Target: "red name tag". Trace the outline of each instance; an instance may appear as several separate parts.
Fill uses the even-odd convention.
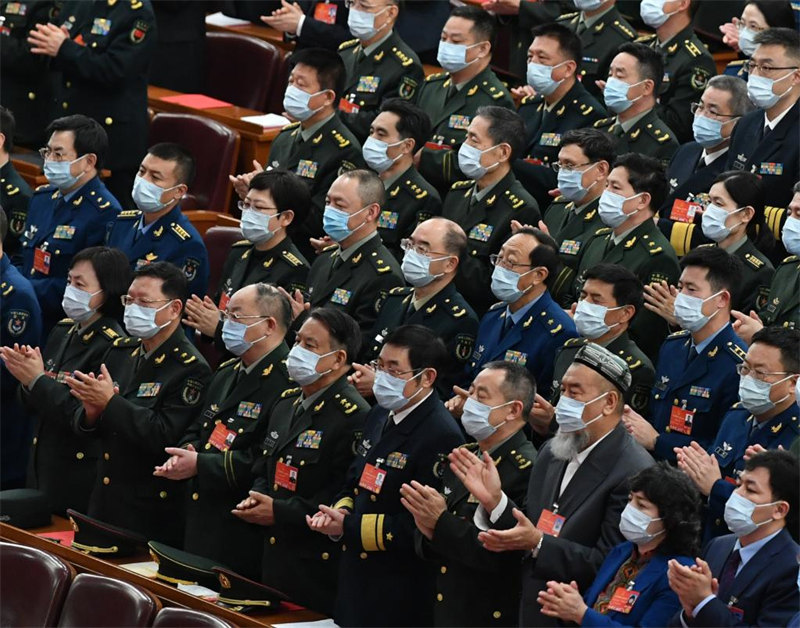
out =
[[[525,162],[534,165],[543,165],[543,161],[541,160],[542,159],[529,157],[524,159]]]
[[[540,531],[551,536],[558,537],[563,527],[566,518],[549,510],[544,509],[541,513],[536,526]]]
[[[293,492],[296,491],[298,472],[298,468],[289,465],[282,462],[278,462],[276,467],[275,478],[275,483],[279,486]]]
[[[347,113],[357,113],[360,111],[360,107],[356,104],[349,101],[341,97],[338,107],[340,111]]]
[[[639,596],[639,592],[637,591],[630,590],[620,586],[615,591],[608,605],[608,609],[626,614],[630,613]]]
[[[670,216],[671,220],[687,223],[692,223],[696,213],[701,207],[699,204],[690,202],[685,200],[676,199],[673,204]]]
[[[673,406],[671,410],[670,419],[670,430],[678,432],[687,435],[691,435],[693,421],[694,411],[678,407],[679,406]]]
[[[382,488],[387,472],[386,470],[377,467],[371,464],[366,464],[359,482],[359,486],[375,494],[379,494]]]
[[[429,141],[425,143],[424,147],[431,150],[451,150],[452,146],[444,144]]]
[[[224,312],[231,297],[226,291],[220,297],[218,308],[219,310]]]
[[[50,253],[39,248],[34,249],[34,261],[33,265],[35,270],[49,276],[51,260],[51,253]]]
[[[337,6],[333,3],[325,2],[317,2],[314,11],[314,19],[331,25],[336,23]]]
[[[236,436],[236,432],[232,430],[227,429],[223,423],[217,423],[213,431],[208,440],[208,443],[223,452],[228,450],[232,444]]]

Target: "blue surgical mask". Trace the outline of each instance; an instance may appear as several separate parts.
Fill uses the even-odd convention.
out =
[[[283,104],[284,110],[294,119],[300,121],[305,121],[319,111],[322,107],[312,110],[309,105],[310,98],[322,92],[310,94],[292,85],[288,85],[286,89]]]
[[[241,217],[241,229],[243,234],[246,239],[256,244],[262,243],[268,241],[275,235],[275,231],[269,230],[269,225],[270,219],[278,215],[272,216],[267,215],[252,209],[243,209]]]
[[[384,12],[388,6],[375,14],[350,8],[348,18],[348,28],[353,36],[361,40],[368,40],[375,36],[379,29],[375,28],[374,22],[376,16]]]
[[[639,209],[627,214],[624,211],[624,203],[640,195],[640,193],[627,198],[609,190],[605,190],[602,194],[599,200],[598,211],[602,222],[607,226],[614,229],[623,224],[626,220],[639,211]]]
[[[297,344],[295,344],[290,351],[287,358],[286,365],[290,377],[301,386],[306,386],[312,384],[325,374],[329,373],[332,369],[322,372],[318,372],[317,367],[319,360],[336,352],[333,351],[320,355]]]
[[[791,90],[791,86],[781,94],[777,94],[773,92],[774,84],[790,75],[795,71],[792,70],[778,79],[770,79],[766,77],[750,74],[748,78],[747,87],[748,96],[753,103],[760,109],[769,109]]]
[[[619,525],[620,533],[630,542],[639,545],[643,545],[648,543],[661,534],[665,533],[665,528],[655,533],[649,533],[648,528],[652,522],[661,520],[663,518],[654,518],[639,510],[630,502],[626,506],[622,511]]]
[[[575,7],[580,11],[592,11],[598,8],[602,5],[605,0],[573,0]]]
[[[248,328],[260,324],[262,320],[257,321],[249,325],[229,319],[225,319],[222,330],[222,338],[227,350],[236,356],[240,356],[247,352],[254,344],[266,338],[266,334],[252,341],[247,341],[244,337]]]
[[[383,408],[392,411],[398,410],[408,403],[411,399],[425,388],[420,388],[409,398],[405,397],[403,392],[407,383],[420,376],[424,371],[422,371],[408,380],[393,376],[383,370],[378,370],[375,375],[375,379],[373,385],[373,393],[378,404]]]
[[[763,504],[757,504],[736,492],[732,492],[725,505],[724,512],[724,519],[728,527],[735,536],[739,538],[751,534],[761,526],[769,523],[773,521],[771,517],[759,523],[754,522],[752,518],[756,507],[763,506],[771,506],[777,504],[781,500]]]
[[[326,204],[323,214],[323,231],[336,242],[340,243],[346,239],[367,221],[362,222],[358,227],[351,229],[348,226],[349,219],[367,209],[367,206],[352,214],[346,212]]]
[[[786,220],[783,227],[781,239],[784,246],[789,253],[793,255],[800,255],[800,218],[789,216]]]
[[[430,274],[430,266],[431,262],[446,259],[448,257],[443,257],[432,259],[411,249],[405,251],[401,266],[401,269],[406,280],[410,284],[415,287],[420,287],[425,286],[443,275],[442,273],[436,275]]]
[[[618,114],[623,112],[630,108],[636,99],[632,100],[628,98],[628,89],[640,83],[629,84],[615,77],[608,77],[603,93],[603,99],[608,108],[614,113]]]
[[[607,395],[608,391],[591,400],[586,402],[582,402],[561,394],[555,410],[555,414],[558,428],[561,433],[573,433],[584,429],[592,423],[602,418],[604,414],[600,413],[597,417],[585,422],[583,420],[583,414],[586,406]]]
[[[521,274],[509,269],[496,265],[493,270],[491,282],[491,290],[495,297],[508,304],[514,303],[521,298],[530,287],[523,290],[518,289],[518,284],[521,277],[536,269],[533,269]]]
[[[640,7],[640,15],[644,23],[650,27],[656,29],[664,24],[673,13],[664,13],[664,6],[667,0],[642,0]]]
[[[702,308],[704,303],[722,293],[724,291],[719,291],[705,299],[689,295],[680,291],[676,297],[674,303],[674,315],[680,327],[693,333],[698,331],[704,327],[712,317],[719,313],[719,308],[712,314],[706,317],[702,312]]]
[[[370,136],[366,140],[362,149],[362,154],[368,166],[379,174],[389,169],[402,155],[402,153],[393,159],[388,156],[387,151],[389,147],[393,147],[403,143],[404,140],[391,144]]]
[[[605,319],[607,312],[620,309],[624,306],[609,308],[602,305],[591,303],[583,299],[578,302],[574,316],[574,321],[579,334],[583,337],[591,340],[602,336],[610,331],[611,327],[619,325],[619,322],[611,326],[606,324]]]
[[[739,38],[738,45],[743,54],[750,58],[753,55],[758,45],[754,41],[755,34],[757,33],[746,27],[744,27],[739,30]]]
[[[585,197],[589,189],[597,183],[597,180],[587,187],[583,187],[582,182],[583,175],[597,165],[597,162],[584,171],[560,169],[557,174],[557,186],[560,193],[569,200],[575,202],[579,201]]]
[[[793,376],[789,375],[776,382],[771,384],[762,380],[758,380],[748,375],[740,378],[738,393],[741,403],[748,411],[754,415],[759,415],[771,410],[778,404],[783,402],[788,398],[788,394],[776,402],[773,402],[770,397],[771,388],[776,385],[782,383]]]
[[[710,202],[705,209],[701,220],[703,234],[708,238],[719,243],[730,235],[732,228],[727,227],[726,224],[728,217],[746,208],[742,207],[730,212]],[[733,228],[739,224],[738,222]]]
[[[553,93],[563,81],[564,79],[557,81],[552,78],[552,70],[566,62],[562,62],[554,66],[550,66],[537,63],[528,63],[526,76],[528,85],[534,88],[537,93],[545,96]]]
[[[43,172],[49,183],[61,190],[71,189],[85,173],[84,172],[76,176],[71,175],[71,166],[86,156],[84,155],[70,162],[45,160],[43,166]]]
[[[91,308],[89,305],[91,298],[102,291],[101,289],[94,293],[89,293],[85,291],[68,284],[66,287],[62,300],[62,308],[67,316],[79,323],[86,321],[96,313],[96,308]]]
[[[467,50],[471,47],[463,44],[456,44],[444,41],[440,41],[438,46],[437,59],[440,66],[448,72],[453,73],[462,70],[479,59],[477,58],[469,62],[466,61]]]
[[[136,175],[132,191],[132,198],[138,209],[145,213],[155,213],[160,211],[166,207],[171,201],[164,203],[161,202],[162,194],[175,188],[164,189],[138,175]]]
[[[159,308],[149,308],[133,303],[129,305],[125,306],[123,321],[127,332],[132,336],[142,339],[149,339],[156,335],[160,330],[169,325],[173,321],[168,321],[162,325],[158,325],[155,320],[157,312],[169,306],[171,301]]]
[[[470,397],[465,402],[461,419],[462,425],[467,433],[469,435],[477,441],[482,441],[488,438],[494,434],[500,425],[495,426],[490,423],[489,418],[492,411],[503,406],[513,403],[513,400],[496,406],[489,406]]]
[[[705,116],[695,115],[692,126],[694,138],[700,145],[707,149],[720,144],[724,139],[722,136],[722,130],[723,122]]]
[[[485,167],[481,165],[480,161],[482,154],[491,150],[497,146],[493,146],[482,151],[464,142],[459,149],[458,156],[458,163],[461,170],[468,178],[478,180],[485,176],[489,170],[500,164],[496,162],[489,167]]]

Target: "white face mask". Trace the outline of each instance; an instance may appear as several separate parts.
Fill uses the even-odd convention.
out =
[[[67,285],[62,300],[62,308],[67,316],[79,323],[86,321],[96,313],[97,309],[89,306],[92,297],[102,292],[102,289],[94,293],[89,293],[71,285]]]
[[[173,201],[161,203],[163,193],[173,190],[175,187],[164,189],[138,175],[137,174],[132,191],[132,198],[138,209],[145,213],[155,213],[163,209]]]
[[[746,27],[744,27],[739,30],[739,39],[738,44],[740,49],[747,57],[751,57],[754,53],[757,47],[754,41],[754,38],[757,33]]]
[[[280,228],[273,231],[269,229],[269,225],[271,218],[276,217],[281,214],[270,216],[252,209],[246,209],[242,211],[241,222],[241,227],[244,237],[255,244],[263,243],[271,239]]]
[[[486,175],[488,171],[496,167],[501,162],[497,162],[485,168],[481,163],[481,158],[483,154],[495,148],[498,145],[481,150],[464,142],[459,149],[458,154],[458,163],[459,167],[464,174],[471,179],[479,180]]]
[[[449,258],[446,256],[432,259],[411,249],[405,251],[401,265],[401,269],[404,277],[408,283],[415,287],[422,287],[427,285],[444,274],[442,273],[434,275],[430,273],[430,264],[435,261],[440,261]]]
[[[605,319],[607,312],[622,309],[623,306],[611,308],[597,304],[591,303],[584,299],[579,301],[574,316],[574,321],[579,334],[582,336],[591,340],[599,337],[609,332],[611,328],[621,324],[617,323],[610,326],[606,324]]]
[[[440,66],[448,72],[452,73],[457,72],[465,68],[479,59],[479,57],[469,62],[466,61],[467,50],[472,47],[480,44],[481,42],[468,46],[464,44],[455,44],[448,42],[440,41],[438,46],[437,59]]]
[[[663,518],[653,518],[638,509],[629,501],[621,515],[619,526],[620,531],[625,538],[630,542],[639,545],[643,545],[650,542],[656,537],[664,533],[665,528],[655,533],[649,533],[648,529],[651,523],[655,521],[659,521]]]
[[[781,239],[787,251],[793,255],[800,255],[800,219],[793,216],[788,216],[784,224]]]
[[[402,157],[402,153],[393,159],[387,155],[388,148],[396,146],[403,143],[403,140],[390,144],[371,136],[366,139],[362,149],[362,154],[368,166],[379,174],[384,172],[390,168],[396,161]]]
[[[470,397],[466,401],[463,408],[463,413],[461,419],[465,432],[477,441],[482,441],[493,435],[499,427],[491,424],[489,418],[493,410],[513,403],[513,401],[508,402],[494,406],[489,406]]]
[[[756,523],[752,518],[756,508],[762,506],[771,506],[781,502],[780,500],[764,504],[757,504],[736,492],[733,492],[726,503],[724,511],[724,519],[731,532],[739,538],[752,533],[760,527],[774,521],[771,517],[762,522]]]
[[[301,386],[308,386],[316,381],[325,374],[329,373],[332,369],[322,372],[317,372],[317,367],[319,360],[336,352],[333,351],[320,355],[297,344],[295,344],[289,352],[286,363],[288,372],[290,377]]]
[[[663,25],[673,13],[665,13],[663,8],[668,0],[642,0],[640,7],[640,15],[644,23],[651,28],[657,28]]]
[[[600,413],[597,417],[585,422],[583,420],[583,414],[586,406],[607,395],[608,391],[586,402],[582,402],[566,396],[562,395],[559,400],[555,409],[556,420],[558,424],[559,431],[563,433],[570,433],[579,431],[584,429],[594,422],[602,418],[604,414]]]
[[[375,18],[386,10],[389,7],[385,7],[377,13],[371,13],[350,8],[348,18],[348,28],[353,36],[361,40],[368,40],[374,37],[378,31],[384,29],[386,24],[379,29],[375,27]]]
[[[720,242],[729,236],[733,228],[743,223],[740,222],[730,228],[726,226],[726,220],[730,217],[746,208],[742,207],[730,212],[710,202],[703,212],[702,221],[702,230],[705,236],[716,242]]]
[[[639,208],[628,214],[624,213],[624,203],[635,198],[643,193],[636,194],[631,197],[626,197],[606,189],[602,194],[599,201],[598,210],[602,222],[607,226],[614,229],[620,226],[629,218],[638,212]]]
[[[770,395],[772,387],[783,382],[792,377],[791,374],[772,384],[771,383],[756,379],[751,376],[743,376],[740,378],[739,391],[739,397],[742,404],[750,413],[757,416],[766,412],[772,409],[778,404],[784,401],[788,398],[788,394],[776,402],[772,401]]]
[[[424,373],[424,369],[408,380],[401,379],[384,371],[378,370],[375,375],[375,379],[373,385],[373,393],[379,405],[387,410],[394,411],[398,410],[404,406],[415,396],[421,392],[425,388],[420,388],[408,398],[404,396],[404,389],[406,384]]]
[[[703,328],[709,321],[714,316],[721,310],[718,309],[710,316],[705,316],[702,312],[702,308],[704,303],[724,292],[720,291],[707,298],[703,299],[686,294],[682,292],[677,295],[674,302],[674,314],[678,323],[682,328],[691,332],[696,332]]]
[[[174,321],[168,321],[162,325],[158,325],[155,321],[157,312],[171,305],[171,301],[159,308],[149,308],[133,303],[125,307],[123,321],[126,329],[130,335],[142,339],[149,339],[156,335],[160,330],[166,327]]]
[[[305,121],[323,108],[311,109],[309,103],[312,97],[322,92],[318,92],[311,94],[292,85],[287,85],[283,102],[284,110],[294,119],[300,121]]]

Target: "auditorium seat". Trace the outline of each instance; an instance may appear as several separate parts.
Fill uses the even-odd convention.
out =
[[[151,594],[127,582],[97,575],[82,573],[75,578],[68,592],[58,623],[58,627],[84,627],[88,628],[115,627],[149,627],[156,613],[161,607],[160,602]]]
[[[282,108],[275,110],[272,94],[278,91],[281,103],[286,80],[286,66],[282,54],[273,44],[250,36],[227,33],[213,32],[206,35],[207,50],[206,77],[206,94],[238,106],[260,111],[281,113]]]
[[[54,626],[58,620],[70,583],[75,575],[75,570],[54,556],[43,551],[30,547],[9,543],[0,543],[0,626],[24,626],[37,627]]]
[[[238,227],[228,226],[216,226],[208,229],[203,238],[208,252],[210,269],[209,284],[208,294],[212,295],[216,292],[221,276],[223,266],[231,249],[231,245],[237,241],[243,238],[241,231]]]
[[[155,620],[152,624],[153,628],[233,628],[231,624],[211,614],[189,609],[177,608],[163,608],[157,615]]]
[[[158,113],[151,122],[149,134],[149,145],[161,142],[175,142],[186,148],[194,157],[196,165],[196,176],[181,204],[182,209],[187,210],[194,209],[226,211],[229,206],[232,190],[228,176],[235,173],[240,143],[240,136],[238,132],[221,123],[198,115],[177,113]]]

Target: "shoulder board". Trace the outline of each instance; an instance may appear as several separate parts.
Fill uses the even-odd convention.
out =
[[[739,362],[743,361],[746,355],[746,351],[731,341],[726,343],[726,348],[735,358]]]
[[[113,347],[130,347],[139,346],[141,343],[141,339],[134,337],[120,337],[113,341]]]
[[[791,255],[782,260],[781,264],[783,264],[792,263],[800,260],[800,258],[796,255]]]
[[[688,52],[694,57],[699,57],[704,53],[708,54],[708,52],[704,45],[698,40],[694,41],[695,37],[684,40],[684,45]]]
[[[635,39],[635,43],[641,43],[646,44],[651,42],[656,39],[657,35],[655,33],[651,34],[648,34],[640,36]]]
[[[290,265],[295,267],[299,267],[303,266],[303,262],[296,256],[292,252],[288,251],[282,251],[282,258],[286,260]]]
[[[219,365],[218,370],[222,370],[220,369],[226,368],[236,363],[239,359],[238,357],[234,357],[225,361]]]
[[[173,358],[182,364],[187,365],[192,363],[196,361],[197,357],[193,354],[188,352],[181,351],[179,347],[175,347],[173,350],[172,355]]]
[[[5,185],[6,193],[8,197],[14,196],[20,192],[20,188],[15,186],[11,183]]]
[[[74,325],[75,321],[73,319],[69,318],[63,318],[57,322],[57,325],[62,326],[70,326]]]
[[[475,181],[473,180],[464,180],[455,182],[451,185],[451,189],[461,189],[469,187],[473,185]]]
[[[0,296],[6,297],[12,293],[15,289],[15,287],[7,282],[3,282],[0,286]]]
[[[88,195],[81,195],[76,197],[71,200],[71,203],[76,206],[80,205],[85,201],[89,202],[99,209],[105,209],[111,206],[111,201],[95,193],[95,191],[90,191]],[[131,211],[135,211],[139,214],[138,210],[129,210]]]
[[[563,346],[566,347],[579,347],[584,345],[588,343],[588,339],[581,337],[574,337],[576,338],[571,338],[566,341]]]
[[[391,265],[387,262],[393,255],[387,251],[384,252],[388,255],[382,255],[379,251],[374,251],[367,256],[367,258],[379,274],[390,272],[392,269]],[[357,253],[351,260],[354,265],[358,263],[361,256]]]
[[[176,235],[181,241],[185,241],[191,239],[191,234],[185,230],[182,226],[176,223],[171,223],[170,227],[170,231]]]
[[[741,401],[738,401],[731,406],[732,411],[734,409],[739,410],[743,410],[745,409],[742,404]]]
[[[280,396],[282,398],[287,398],[291,396],[295,395],[301,392],[303,390],[299,387],[295,387],[297,388],[290,388],[283,391]]]
[[[569,199],[568,198],[562,195],[560,195],[554,199],[552,203],[568,203]]]
[[[406,179],[403,184],[403,188],[412,196],[417,199],[425,198],[428,194],[428,190],[423,189],[412,180],[410,179]]]
[[[511,454],[511,457],[516,465],[520,469],[524,469],[529,467],[534,463],[530,459],[519,453]]]
[[[455,318],[460,318],[467,314],[467,309],[461,305],[455,304],[448,304],[444,307],[444,311],[450,314]]]
[[[395,47],[392,50],[392,51],[402,67],[406,67],[411,65],[414,63],[414,59],[406,54],[404,51],[399,48]]]
[[[344,50],[348,48],[352,47],[358,44],[360,40],[357,38],[343,42],[338,49],[340,50]]]
[[[594,235],[597,236],[604,235],[608,234],[612,232],[612,229],[609,227],[600,227],[595,231]]]
[[[301,122],[297,121],[296,121],[282,127],[280,132],[282,132],[293,129],[299,126]]]
[[[247,247],[252,245],[252,242],[246,239],[244,239],[236,242],[231,245],[232,249],[234,247]]]
[[[601,128],[610,127],[616,120],[616,116],[612,116],[612,117],[600,119],[593,124],[593,128]]]
[[[581,13],[578,12],[572,12],[568,13],[562,14],[556,18],[556,21],[569,20],[573,19]]]
[[[439,73],[435,73],[427,76],[425,80],[428,82],[443,80],[450,76],[448,72],[443,72]]]
[[[667,336],[666,340],[678,338],[683,338],[691,334],[689,330],[680,330],[680,331],[672,333]]]
[[[735,60],[728,63],[728,67],[738,67],[743,66],[745,62],[750,60]]]
[[[506,306],[506,302],[500,301],[490,306],[489,310],[491,311]]]
[[[358,411],[359,409],[359,404],[355,401],[349,398],[346,395],[338,394],[334,396],[338,403],[333,403],[334,407],[338,407],[345,415],[348,415]]]
[[[491,80],[485,80],[480,82],[480,88],[492,98],[496,100],[502,98],[506,92],[505,88],[499,80],[489,81]],[[473,90],[470,90],[467,95],[472,95],[470,92],[474,93]]]
[[[637,35],[629,26],[619,20],[615,20],[609,25],[613,28],[627,37],[631,39],[636,39]]]
[[[127,220],[137,218],[143,213],[139,210],[125,210],[117,213],[117,220]]]
[[[745,253],[745,261],[751,266],[757,270],[761,269],[765,264],[766,262],[753,253]]]
[[[332,129],[331,133],[340,148],[344,148],[351,144],[350,140],[345,137],[338,129]]]
[[[35,188],[34,193],[41,193],[53,191],[55,190],[55,187],[49,184],[44,184]]]
[[[101,337],[105,337],[109,340],[114,341],[121,336],[113,329],[107,326],[103,326],[102,329]]]
[[[401,286],[390,289],[389,295],[404,295],[411,292],[413,288],[405,286]]]

